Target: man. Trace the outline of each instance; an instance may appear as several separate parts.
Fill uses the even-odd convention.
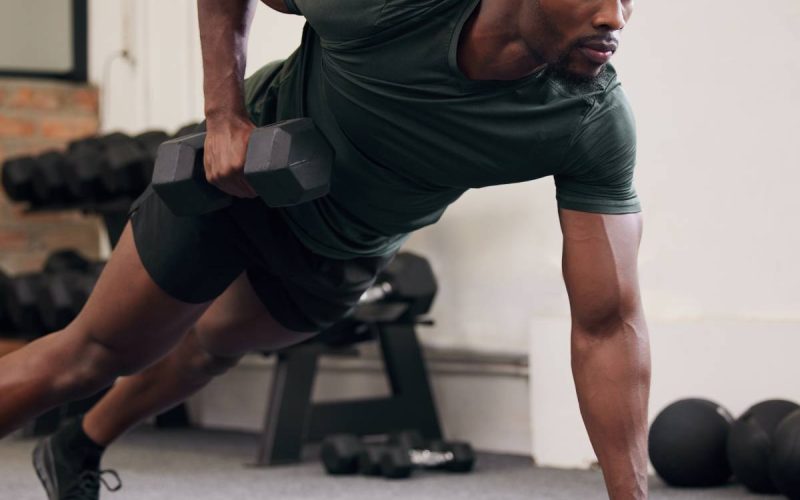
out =
[[[208,180],[237,199],[232,207],[205,216],[176,218],[151,191],[135,202],[130,222],[84,310],[70,326],[0,360],[0,436],[53,405],[92,394],[126,374],[85,418],[38,446],[34,461],[51,498],[97,498],[101,449],[142,418],[184,399],[251,350],[272,350],[302,341],[347,313],[412,231],[435,222],[466,189],[554,176],[564,241],[563,271],[572,313],[572,365],[581,411],[612,499],[646,498],[646,432],[650,366],[647,333],[639,295],[636,260],[642,227],[638,200],[632,185],[636,141],[632,116],[609,60],[632,10],[631,0],[385,0],[381,1],[263,0],[276,11],[305,16],[308,22],[300,49],[282,64],[266,66],[243,86],[246,42],[255,2],[248,0],[198,0],[207,126],[205,164]],[[247,138],[254,126],[300,116],[310,116],[337,152],[330,195],[316,201],[285,209],[269,209],[259,200],[242,175]]]

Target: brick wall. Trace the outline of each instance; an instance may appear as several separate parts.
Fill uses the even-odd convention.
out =
[[[98,90],[90,86],[40,80],[0,79],[0,162],[13,156],[39,153],[51,149],[61,149],[72,139],[95,134],[98,129]],[[0,188],[0,268],[9,273],[38,269],[51,249],[67,247],[78,248],[91,258],[97,258],[100,251],[100,227],[97,218],[84,216],[78,212],[50,212],[26,214],[24,205],[12,204]]]

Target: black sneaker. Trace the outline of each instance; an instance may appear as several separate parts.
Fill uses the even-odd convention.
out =
[[[87,456],[69,446],[63,438],[62,431],[41,441],[35,448],[33,452],[33,464],[37,474],[47,493],[49,500],[99,500],[99,491],[101,483],[111,492],[121,489],[121,482],[117,473],[112,470],[99,470],[99,456]],[[116,484],[109,484],[104,476],[111,476]]]

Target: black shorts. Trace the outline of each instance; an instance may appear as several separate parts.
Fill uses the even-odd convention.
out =
[[[156,284],[172,297],[187,303],[204,303],[218,296],[244,271],[262,302],[277,321],[290,330],[301,332],[320,331],[345,316],[354,308],[363,292],[373,284],[378,273],[390,262],[392,257],[362,257],[346,260],[324,257],[310,251],[294,235],[283,219],[278,209],[270,208],[259,199],[236,199],[230,207],[200,216],[175,216],[152,189],[148,189],[132,206],[130,215],[136,247],[144,266]]]

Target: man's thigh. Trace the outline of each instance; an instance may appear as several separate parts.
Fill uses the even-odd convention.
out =
[[[242,273],[212,304],[199,319],[195,327],[196,334],[205,351],[215,356],[239,356],[251,351],[274,350],[302,342],[318,332],[301,332],[290,329],[278,322],[270,312],[254,289],[246,273]]]

